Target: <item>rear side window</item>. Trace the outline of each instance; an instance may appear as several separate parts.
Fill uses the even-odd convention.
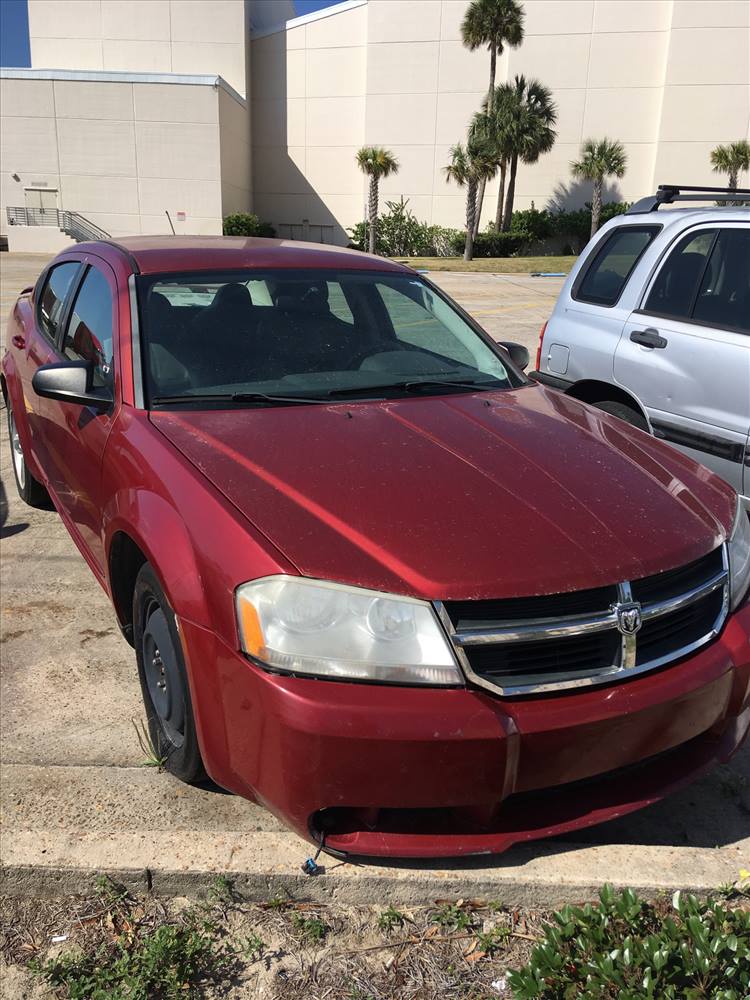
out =
[[[668,317],[682,319],[690,317],[695,303],[699,285],[702,281],[707,262],[716,237],[716,230],[701,230],[701,232],[689,234],[680,240],[663,265],[652,287],[642,311]]]
[[[692,315],[694,322],[750,333],[750,228],[728,228],[720,230],[714,246],[699,289]]]
[[[113,309],[113,298],[108,282],[102,273],[94,267],[90,267],[85,276],[76,297],[64,339],[63,352],[68,359],[91,361],[94,367],[93,387],[103,387],[112,385],[113,333],[112,323]]]
[[[608,306],[616,304],[633,270],[646,249],[660,230],[660,226],[622,226],[613,230],[594,254],[593,259],[573,289],[572,295],[575,300]]]
[[[79,262],[67,262],[56,266],[51,269],[44,283],[38,303],[38,320],[41,331],[53,343],[57,341],[57,336],[65,300],[74,278],[80,267]]]

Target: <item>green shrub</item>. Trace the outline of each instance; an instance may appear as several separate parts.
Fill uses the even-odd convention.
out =
[[[638,898],[631,889],[618,894],[609,885],[600,891],[600,904],[580,907],[567,906],[553,916],[555,923],[546,927],[544,940],[534,948],[530,961],[519,971],[508,973],[515,1000],[605,1000],[745,1000],[750,994],[750,911],[728,908],[717,901],[699,902],[694,896],[675,894],[671,908],[655,906]]]
[[[480,258],[511,257],[520,254],[530,241],[529,235],[526,231],[508,232],[497,232],[493,230],[478,233],[473,243],[473,257]],[[465,246],[465,233],[459,233],[453,243],[453,249],[454,255],[459,256],[463,254]]]
[[[428,257],[452,255],[453,242],[458,235],[457,231],[419,221],[408,208],[408,200],[402,197],[398,202],[390,201],[386,203],[386,210],[378,218],[376,237],[376,252],[384,256],[395,257]],[[367,247],[367,222],[360,222],[349,230],[352,246],[364,251]]]
[[[555,235],[555,218],[549,211],[536,209],[532,201],[531,209],[514,211],[512,215],[510,229],[511,233],[525,232],[532,241],[536,242]]]
[[[272,225],[266,222],[261,222],[255,214],[249,213],[234,213],[224,218],[223,225],[223,234],[227,236],[266,237],[275,237],[276,233]]]

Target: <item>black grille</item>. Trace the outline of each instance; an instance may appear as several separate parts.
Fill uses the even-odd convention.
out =
[[[679,648],[683,648],[705,637],[712,629],[722,610],[723,590],[719,589],[705,597],[677,611],[645,621],[637,636],[636,666],[670,654]]]
[[[671,599],[687,592],[703,583],[723,570],[722,549],[717,549],[712,552],[689,564],[656,575],[631,582],[633,598],[645,604]]]
[[[557,594],[499,600],[456,601],[446,602],[444,606],[455,628],[493,628],[500,622],[512,622],[606,612],[617,599],[616,586],[598,588]]]
[[[561,673],[591,674],[611,666],[619,661],[620,636],[615,630],[556,639],[517,643],[501,643],[466,647],[465,652],[474,672],[503,686],[513,686],[531,682],[543,675],[553,675]]]
[[[618,600],[618,587],[613,585],[568,593],[496,600],[445,602],[444,608],[456,632],[463,637],[463,653],[474,674],[503,689],[519,689],[552,683],[561,686],[588,676],[593,677],[621,663],[622,638],[614,623],[604,631],[590,631],[566,637],[549,636],[531,641],[496,641],[478,644],[467,634],[475,630],[490,631],[535,620],[550,619],[572,624],[577,616],[590,617],[606,613]],[[720,588],[676,611],[645,620],[636,638],[636,667],[664,658],[679,656],[682,649],[707,637],[722,616],[724,588]],[[632,597],[645,607],[680,597],[713,579],[724,569],[722,548],[718,548],[693,562],[631,583]]]

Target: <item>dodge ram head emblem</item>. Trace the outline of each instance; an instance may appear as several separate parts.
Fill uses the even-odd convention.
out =
[[[641,605],[637,602],[631,602],[617,605],[615,609],[618,629],[623,635],[633,635],[637,633],[641,627],[642,623]]]

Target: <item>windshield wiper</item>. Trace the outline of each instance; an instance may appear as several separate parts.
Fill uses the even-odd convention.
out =
[[[448,387],[471,391],[481,389],[501,388],[503,384],[496,380],[490,381],[474,381],[468,382],[452,380],[430,379],[415,379],[396,382],[366,386],[349,387],[329,390],[328,395],[332,397],[342,396],[363,395],[391,390],[399,390],[414,393],[418,392],[423,388],[439,388]]]
[[[190,394],[178,396],[161,396],[152,398],[152,402],[156,404],[179,404],[195,402],[199,403],[214,402],[247,403],[257,402],[272,405],[330,404],[329,400],[317,397],[297,396],[286,396],[256,392],[239,392],[230,394]]]

